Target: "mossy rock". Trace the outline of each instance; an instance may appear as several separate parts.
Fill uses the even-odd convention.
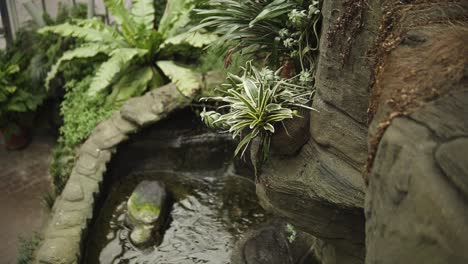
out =
[[[160,221],[158,221],[164,206],[167,204],[169,198],[164,186],[160,183],[156,181],[142,181],[135,189],[127,202],[129,221],[131,225],[136,226],[142,224],[153,224]]]

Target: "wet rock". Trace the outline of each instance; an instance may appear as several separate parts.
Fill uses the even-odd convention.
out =
[[[313,264],[318,263],[314,255],[312,246],[314,241],[311,236],[303,232],[287,229],[287,223],[281,220],[274,220],[261,226],[251,230],[244,234],[244,238],[236,244],[236,247],[232,254],[231,258],[232,264],[300,264],[304,263]]]
[[[138,246],[143,246],[158,238],[154,237],[162,228],[166,221],[170,200],[169,195],[165,189],[164,185],[156,181],[142,181],[134,190],[127,203],[127,208],[128,210],[126,223],[132,228],[130,235],[131,242]]]

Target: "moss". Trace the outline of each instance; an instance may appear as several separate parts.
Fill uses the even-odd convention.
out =
[[[139,221],[143,220],[145,222],[149,222],[153,221],[159,217],[161,211],[161,207],[148,202],[143,201],[141,197],[138,193],[133,193],[128,202],[128,210],[130,214],[135,220]]]

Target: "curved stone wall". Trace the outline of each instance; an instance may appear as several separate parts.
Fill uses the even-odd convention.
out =
[[[193,94],[181,94],[174,84],[169,84],[152,91],[140,97],[128,100],[119,111],[114,114],[108,119],[99,124],[79,150],[77,160],[67,183],[62,193],[57,199],[52,210],[50,219],[44,231],[44,239],[40,247],[37,251],[34,263],[55,264],[77,264],[81,262],[81,254],[89,223],[93,217],[93,211],[99,195],[104,175],[107,169],[107,164],[120,143],[127,140],[129,135],[134,133],[149,125],[165,118],[169,113],[190,103]],[[198,92],[194,89],[193,93]]]

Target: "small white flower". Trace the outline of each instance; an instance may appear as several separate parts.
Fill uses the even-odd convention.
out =
[[[288,15],[288,17],[291,23],[296,27],[300,27],[303,23],[305,19],[307,16],[305,10],[302,10],[300,11],[296,9],[293,9]]]
[[[291,38],[289,38],[283,41],[283,45],[287,48],[292,48],[295,43],[295,40]]]
[[[299,76],[299,81],[304,84],[309,82],[312,81],[312,76],[310,72],[308,71],[301,71],[300,75]]]
[[[288,29],[284,28],[280,30],[279,33],[280,38],[285,39],[290,35],[288,34],[290,34]]]

